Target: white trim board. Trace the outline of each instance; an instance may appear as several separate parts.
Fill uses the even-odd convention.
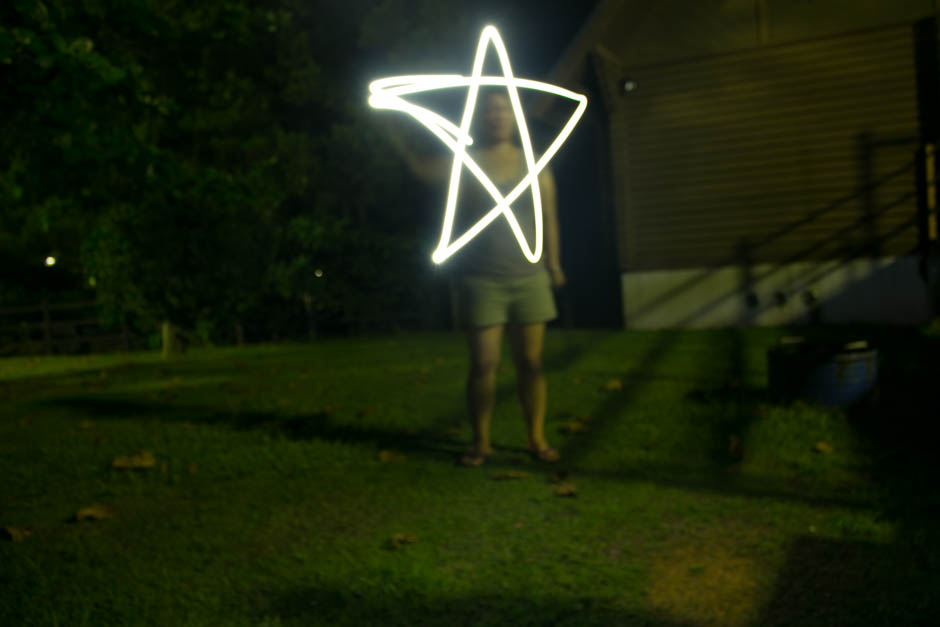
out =
[[[914,256],[884,258],[771,264],[631,272],[621,273],[624,327],[636,329],[674,328],[709,328],[735,326],[769,326],[805,323],[814,320],[827,323],[864,322],[894,324],[919,324],[929,319],[927,289],[918,272],[918,258]],[[813,294],[812,306],[807,304],[806,292]],[[757,298],[749,302],[748,292]]]

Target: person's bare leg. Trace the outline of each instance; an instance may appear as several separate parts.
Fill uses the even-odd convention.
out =
[[[467,334],[470,353],[470,365],[466,389],[468,406],[473,432],[473,449],[470,455],[464,457],[464,463],[482,462],[481,458],[491,453],[490,440],[490,426],[495,400],[496,374],[499,365],[503,327],[500,325],[470,329]]]
[[[547,399],[547,387],[542,367],[542,355],[545,331],[545,323],[514,325],[509,326],[509,335],[517,376],[517,390],[527,424],[529,445],[530,450],[537,452],[550,450],[545,436],[544,427]],[[552,452],[546,457],[555,457],[557,453]]]

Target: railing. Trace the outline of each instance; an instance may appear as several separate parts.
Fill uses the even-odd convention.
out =
[[[15,355],[96,352],[115,350],[128,350],[135,338],[124,325],[116,332],[103,326],[95,301],[52,303],[44,301],[37,305],[6,308],[0,309],[0,356]]]

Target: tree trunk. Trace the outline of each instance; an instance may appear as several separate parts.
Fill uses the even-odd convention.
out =
[[[317,326],[315,313],[313,307],[313,299],[312,295],[305,291],[301,296],[307,318],[308,336],[311,341],[316,339],[317,335]]]
[[[242,325],[239,320],[234,320],[234,328],[236,344],[238,346],[244,345],[244,330]]]
[[[162,355],[165,359],[182,355],[184,351],[178,328],[171,321],[164,320],[161,325],[162,347]]]

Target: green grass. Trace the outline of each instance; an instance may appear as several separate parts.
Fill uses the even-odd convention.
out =
[[[458,468],[453,460],[470,442],[462,401],[466,354],[460,335],[413,335],[289,345],[197,350],[179,361],[163,362],[154,354],[0,359],[0,526],[31,529],[23,541],[0,541],[0,625],[766,625],[927,624],[940,611],[940,543],[933,422],[929,373],[936,370],[937,340],[910,330],[864,329],[884,350],[878,398],[850,411],[767,402],[765,352],[784,329],[645,332],[551,331],[545,350],[550,404],[547,433],[564,458],[560,466],[542,466],[524,457],[525,433],[508,362],[502,371],[493,431],[497,454],[481,469]],[[156,454],[156,468],[132,471],[111,468],[112,459],[144,449]],[[75,511],[96,502],[112,508],[113,519],[72,522]],[[552,475],[565,470],[577,496],[557,497]],[[577,419],[588,428],[565,436],[558,427]],[[513,470],[529,473],[520,479],[494,480],[493,475]],[[405,459],[382,462],[379,451],[394,451]],[[732,435],[741,443],[741,456],[728,452]],[[395,544],[399,532],[417,538],[414,543]],[[813,450],[820,440],[832,445],[832,454]],[[614,378],[622,389],[603,389]]]

